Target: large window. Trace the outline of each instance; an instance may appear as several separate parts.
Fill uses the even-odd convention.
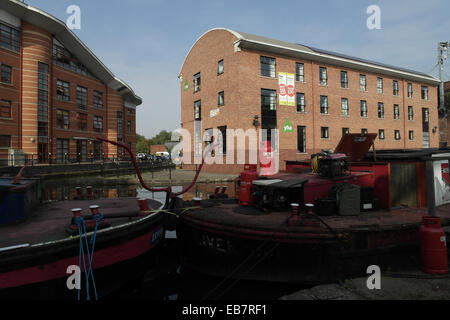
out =
[[[327,78],[328,80],[327,73],[327,68],[325,67],[320,67],[319,70],[319,81],[320,85],[327,85]]]
[[[360,90],[365,92],[367,88],[366,83],[366,75],[362,74],[360,74]]]
[[[6,25],[0,23],[0,46],[4,47],[11,50],[18,52],[20,51],[20,32],[17,30]]]
[[[424,100],[428,100],[428,87],[426,86],[421,86],[421,98]]]
[[[93,119],[93,130],[96,132],[102,132],[103,130],[103,118],[100,116],[94,116]]]
[[[383,119],[384,117],[384,104],[382,102],[378,102],[378,117],[379,119]]]
[[[296,81],[304,82],[304,64],[302,63],[296,63]]]
[[[56,89],[57,99],[61,100],[62,101],[69,101],[70,99],[70,86],[69,82],[64,81],[60,80],[57,80],[56,85]]]
[[[341,114],[346,116],[349,115],[349,111],[348,100],[347,98],[342,98],[341,101]]]
[[[81,109],[86,110],[87,108],[87,89],[81,86],[77,86],[77,107]]]
[[[88,75],[93,76],[82,63],[74,56],[68,51],[64,48],[54,43],[53,46],[53,59],[54,63],[58,65],[84,75]]]
[[[305,153],[306,151],[306,127],[304,126],[297,126],[297,138],[298,152],[301,153]]]
[[[11,75],[12,69],[10,66],[2,64],[1,67],[1,82],[6,83],[11,83]]]
[[[76,118],[77,116],[77,129],[82,131],[86,131],[87,129],[87,114],[83,113],[77,113]]]
[[[261,74],[262,76],[271,77],[276,77],[276,59],[274,58],[267,57],[261,56],[260,59],[260,64]]]
[[[0,99],[0,118],[11,118],[11,101]]]
[[[320,96],[320,113],[323,114],[328,114],[328,97],[326,96]]]
[[[48,69],[49,69],[48,65],[40,62],[38,64],[38,142],[43,143],[47,143],[48,141],[48,87]],[[41,161],[45,159],[46,155],[42,154],[43,159],[42,157]]]
[[[0,148],[7,148],[11,147],[11,136],[7,135],[0,135]]]
[[[277,125],[276,119],[277,99],[277,95],[275,90],[261,89],[261,101],[262,129],[275,129]],[[270,138],[268,135],[268,139]]]
[[[327,127],[321,127],[321,138],[324,139],[328,139],[329,137],[329,128]]]
[[[201,101],[199,100],[194,102],[194,120],[201,120]]]
[[[379,94],[383,93],[383,78],[378,77],[377,80],[377,93],[381,93]]]
[[[361,100],[360,103],[360,111],[361,117],[367,117],[367,102],[365,100]]]
[[[218,65],[217,74],[219,75],[224,73],[224,62],[225,61],[222,60],[218,61]]]
[[[397,96],[399,95],[399,91],[398,82],[397,80],[393,80],[393,95]]]
[[[224,91],[222,91],[218,93],[218,106],[223,106],[224,104]]]
[[[194,92],[198,92],[200,89],[201,81],[201,77],[200,73],[198,73],[194,75]]]
[[[341,88],[348,88],[348,75],[346,71],[342,71],[340,72],[341,82]]]
[[[394,120],[398,120],[399,118],[399,105],[395,104],[394,105]]]
[[[227,142],[227,138],[226,133],[227,126],[219,126],[218,129],[220,133],[218,138],[219,146],[219,152],[220,154],[220,148],[222,152],[221,154],[226,154],[227,147],[226,149]]]
[[[306,108],[305,95],[304,93],[298,93],[296,94],[297,102],[297,112],[302,112],[302,113],[306,112]]]
[[[117,116],[116,114],[117,120],[117,141],[122,142],[123,140],[123,112],[119,111],[117,111]],[[123,152],[123,148],[119,147],[118,148],[118,157],[120,153],[121,156]]]
[[[413,92],[412,83],[408,83],[407,85],[408,89],[408,97],[411,98],[413,97]]]
[[[56,120],[57,128],[64,129],[69,129],[69,112],[65,110],[58,109],[56,112]]]
[[[98,109],[102,109],[103,107],[103,96],[102,92],[101,92],[94,90],[93,95],[93,107]]]
[[[414,117],[414,115],[413,106],[408,106],[408,120],[412,121]]]
[[[56,156],[57,162],[61,163],[67,160],[69,155],[69,140],[67,139],[59,139],[59,137],[56,141]]]

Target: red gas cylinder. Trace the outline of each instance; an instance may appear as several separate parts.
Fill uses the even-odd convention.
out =
[[[240,176],[239,197],[239,205],[248,206],[252,201],[252,182],[258,178],[257,168],[257,164],[245,164],[244,169]]]
[[[447,250],[446,245],[446,238],[445,233],[441,225],[441,219],[438,217],[424,216],[422,220],[422,225],[419,230],[422,264],[422,270],[427,273],[438,274],[443,274],[448,272]]]

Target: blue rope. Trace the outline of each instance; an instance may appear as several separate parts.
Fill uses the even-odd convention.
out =
[[[81,270],[81,258],[83,261],[83,269],[85,273],[86,277],[86,299],[90,300],[89,278],[91,278],[94,290],[95,298],[98,301],[98,297],[95,282],[92,266],[93,257],[94,253],[96,236],[99,224],[103,218],[103,214],[96,214],[93,218],[96,222],[95,228],[92,236],[90,240],[91,246],[91,250],[89,250],[89,245],[87,237],[86,225],[83,217],[77,217],[74,222],[77,224],[80,238],[79,261],[79,267]],[[85,256],[84,251],[84,246],[86,246],[86,251],[89,268],[87,268]],[[81,287],[78,291],[78,300],[80,300],[80,295]],[[83,239],[84,237],[85,245],[83,243]]]

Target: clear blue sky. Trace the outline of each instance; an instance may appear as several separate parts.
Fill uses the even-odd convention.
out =
[[[68,16],[65,9],[73,3],[81,8],[81,30],[74,30],[78,36],[103,62],[114,74],[130,85],[144,101],[137,111],[137,133],[150,137],[162,130],[174,130],[180,126],[180,104],[178,72],[189,49],[199,36],[211,28],[222,27],[291,42],[295,42],[416,70],[437,76],[437,42],[450,40],[450,0],[383,0],[379,1],[353,0],[316,1],[290,0],[277,1],[257,0],[194,0],[126,0],[24,0],[29,4],[51,14],[65,22]],[[366,27],[367,7],[374,4],[381,8],[381,30],[370,30]],[[446,62],[445,79],[450,80],[450,59]]]

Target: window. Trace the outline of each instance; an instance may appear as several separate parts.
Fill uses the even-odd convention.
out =
[[[394,133],[395,140],[400,140],[401,139],[400,135],[400,131],[399,130],[395,130]]]
[[[275,129],[277,126],[276,110],[277,108],[277,94],[275,90],[261,89],[261,129]],[[270,132],[272,131],[268,130],[267,139],[271,139]]]
[[[377,93],[383,93],[383,79],[379,77],[377,79]]]
[[[320,113],[323,114],[328,114],[328,97],[326,96],[320,96]]]
[[[342,128],[342,136],[344,136],[349,133],[349,128]]]
[[[194,120],[201,120],[201,101],[199,100],[194,102]]]
[[[69,82],[64,81],[60,80],[57,80],[56,85],[56,89],[57,99],[63,101],[69,101],[70,99],[70,86]]]
[[[132,122],[131,121],[127,121],[127,127],[128,133],[131,133],[132,131]]]
[[[342,98],[341,101],[341,114],[344,115],[349,115],[349,111],[348,100],[347,98]]]
[[[306,112],[306,108],[305,95],[304,93],[298,93],[296,94],[297,102],[297,112],[302,112],[302,113]]]
[[[6,25],[2,24],[0,24],[0,46],[4,47],[11,50],[18,52],[20,51],[20,32],[17,30]]]
[[[320,85],[327,85],[327,68],[325,67],[320,67],[319,69],[319,73]]]
[[[366,75],[360,74],[360,90],[364,92],[366,91]]]
[[[217,74],[219,75],[224,73],[224,62],[225,61],[222,60],[218,61],[218,65]]]
[[[102,132],[103,130],[103,118],[100,116],[94,116],[93,119],[93,130],[96,132]]]
[[[378,135],[380,140],[384,140],[385,138],[385,136],[384,129],[379,129],[379,131]]]
[[[65,110],[58,109],[56,112],[56,120],[57,128],[62,129],[69,129],[69,112]]]
[[[411,130],[409,132],[409,140],[412,140],[410,141],[414,140],[414,132],[415,131]]]
[[[48,141],[48,125],[47,127],[48,119],[48,77],[49,79],[48,70],[49,69],[48,65],[40,62],[38,62],[38,142],[46,144]],[[43,155],[44,157],[47,155]]]
[[[101,92],[94,90],[93,95],[93,107],[98,109],[102,109],[103,107],[103,97],[102,92]]]
[[[328,139],[329,135],[328,127],[321,127],[321,138],[324,139]]]
[[[220,133],[218,137],[219,147],[219,154],[220,152],[220,146],[222,146],[222,154],[226,154],[226,146],[227,142],[226,138],[226,130],[227,126],[219,126],[218,129]]]
[[[103,150],[102,145],[102,141],[93,141],[94,148],[93,153],[94,159],[98,160],[102,158],[103,154],[102,156]]]
[[[69,152],[69,140],[67,139],[59,139],[59,137],[56,141],[56,158],[58,163],[61,163],[68,159]]]
[[[194,92],[198,92],[200,89],[201,82],[201,78],[200,73],[198,73],[194,75]]]
[[[81,109],[86,110],[87,108],[87,89],[83,87],[79,86],[77,86],[77,107]]]
[[[428,100],[428,87],[426,86],[422,86],[421,89],[421,98],[424,100]]]
[[[5,65],[1,65],[1,82],[6,83],[11,83],[11,74],[12,68],[9,66]]]
[[[7,148],[11,147],[11,136],[7,135],[0,135],[0,148]]]
[[[367,102],[363,100],[360,101],[360,105],[361,113],[360,111],[361,117],[367,117]]]
[[[0,99],[0,118],[11,118],[11,101]]]
[[[306,127],[304,126],[297,126],[297,138],[298,152],[301,153],[305,153],[306,151]]]
[[[408,97],[411,98],[412,98],[413,94],[413,92],[412,83],[408,83],[407,85],[408,89]]]
[[[260,58],[260,62],[261,74],[262,76],[271,77],[275,77],[276,75],[276,60],[275,58],[271,58],[262,56]]]
[[[87,129],[87,114],[83,113],[77,113],[77,129],[82,131],[86,131]]]
[[[364,128],[362,128],[361,131],[362,134],[368,134],[368,129]]]
[[[394,120],[398,120],[399,118],[399,106],[396,104],[394,104]]]
[[[296,81],[304,82],[304,64],[302,63],[296,63]]]
[[[224,91],[222,91],[218,93],[218,106],[223,106],[224,104]]]
[[[397,80],[393,80],[393,95],[398,96],[399,94],[398,82]]]
[[[408,120],[412,121],[414,117],[413,106],[408,106]]]
[[[83,75],[87,75],[92,76],[92,75],[82,63],[74,56],[68,51],[64,48],[54,43],[53,46],[53,60],[55,64],[63,67]]]
[[[346,71],[342,71],[340,72],[341,80],[341,88],[348,88],[348,75]]]
[[[119,141],[119,142],[123,141],[123,114],[121,111],[117,111],[117,141]],[[123,153],[123,148],[118,148],[118,155]]]
[[[384,117],[384,104],[382,102],[378,102],[378,117],[379,119],[383,119]]]

